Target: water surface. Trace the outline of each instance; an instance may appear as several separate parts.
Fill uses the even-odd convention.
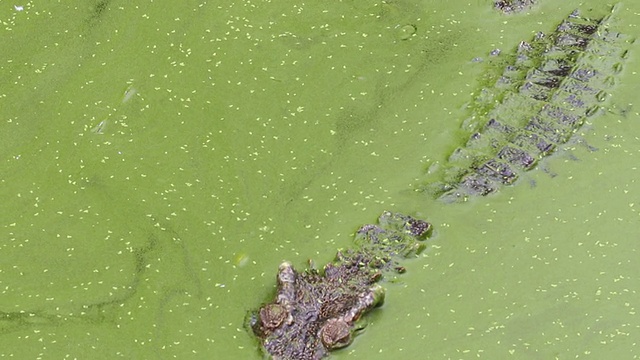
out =
[[[0,247],[0,356],[19,358],[260,359],[254,340],[242,327],[245,314],[273,295],[277,266],[285,258],[301,269],[310,257],[320,264],[331,260],[337,248],[350,246],[352,232],[361,224],[373,222],[383,210],[401,211],[431,220],[437,233],[423,257],[407,263],[408,273],[388,285],[386,305],[373,313],[365,333],[351,346],[335,353],[335,359],[452,358],[631,358],[637,351],[640,322],[636,311],[639,191],[637,161],[640,145],[635,95],[640,91],[638,49],[636,44],[604,110],[555,155],[517,184],[496,195],[463,204],[446,205],[414,192],[428,166],[444,159],[462,141],[458,130],[484,64],[470,61],[496,48],[509,49],[539,31],[549,31],[581,2],[543,2],[530,12],[508,18],[493,11],[489,1],[451,2],[367,1],[308,4],[296,2],[128,2],[115,1],[25,2],[22,12],[7,3],[0,8],[3,25],[0,49],[1,183],[4,205],[0,209],[4,237]],[[619,23],[626,33],[636,37],[640,4],[623,3]]]

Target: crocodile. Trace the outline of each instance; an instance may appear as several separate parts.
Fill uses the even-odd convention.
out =
[[[431,233],[431,223],[405,215],[386,211],[378,218],[378,224],[368,224],[359,228],[355,235],[356,248],[338,251],[334,261],[324,266],[322,272],[312,268],[299,273],[289,262],[283,262],[279,267],[277,278],[277,292],[273,300],[249,315],[249,327],[260,340],[264,349],[274,360],[317,360],[323,358],[332,350],[346,346],[352,341],[354,334],[362,325],[359,321],[363,315],[383,302],[385,290],[379,283],[385,273],[405,271],[399,262],[403,259],[416,256],[425,248],[424,241]]]
[[[587,119],[599,113],[608,97],[606,90],[616,83],[629,47],[634,40],[614,30],[611,14],[585,16],[578,9],[567,16],[551,34],[537,33],[531,41],[522,41],[510,55],[494,49],[485,82],[491,84],[479,91],[469,107],[471,113],[461,124],[467,140],[450,155],[445,163],[431,169],[423,186],[418,189],[444,201],[461,201],[494,193],[504,186],[514,184],[523,173],[536,167],[537,163],[568,141]],[[276,360],[318,360],[328,356],[331,351],[349,345],[362,325],[363,316],[384,302],[385,291],[380,282],[390,273],[404,273],[401,261],[417,256],[425,247],[425,240],[432,235],[432,224],[411,216],[385,211],[375,224],[364,225],[356,231],[353,248],[338,251],[335,259],[320,270],[313,268],[298,272],[289,261],[281,263],[276,277],[277,287],[275,297],[247,316],[247,326],[257,337],[265,354]],[[496,1],[495,6],[508,13],[522,10],[534,1]]]
[[[552,154],[561,145],[567,142],[588,118],[597,116],[609,96],[606,91],[615,84],[633,39],[614,30],[612,15],[591,17],[585,16],[579,10],[575,10],[556,27],[555,31],[549,34],[537,33],[531,41],[522,41],[512,55],[500,54],[494,57],[496,63],[503,64],[487,76],[493,82],[490,86],[482,88],[470,105],[471,113],[462,124],[462,130],[468,134],[466,143],[455,149],[444,164],[435,164],[429,169],[425,185],[419,189],[446,201],[464,201],[471,197],[492,194],[503,186],[515,183],[523,173],[534,168],[540,160]]]
[[[503,13],[507,14],[511,14],[520,12],[525,10],[532,6],[536,3],[536,0],[495,0],[494,3],[494,8]]]

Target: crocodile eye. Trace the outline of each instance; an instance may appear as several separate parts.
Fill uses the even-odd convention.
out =
[[[288,315],[285,307],[279,304],[268,304],[263,307],[260,311],[260,320],[264,329],[272,331],[279,327],[283,322]]]
[[[323,343],[327,349],[334,349],[346,346],[351,342],[351,330],[349,324],[345,321],[341,319],[329,319],[321,329],[320,332],[321,332],[320,336]]]

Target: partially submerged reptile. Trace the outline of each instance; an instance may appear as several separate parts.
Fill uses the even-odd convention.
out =
[[[556,147],[566,142],[588,117],[597,114],[607,96],[605,90],[614,84],[632,40],[613,30],[611,16],[584,16],[576,9],[550,34],[539,33],[529,42],[522,41],[513,55],[499,55],[500,70],[489,76],[492,86],[484,88],[472,103],[470,116],[462,125],[468,133],[468,141],[451,155],[446,163],[430,171],[433,177],[423,189],[442,199],[455,201],[473,196],[482,196],[495,192],[502,186],[512,184],[525,171],[532,169],[540,159],[553,153]],[[317,360],[327,356],[331,350],[348,345],[352,340],[360,319],[384,300],[384,290],[379,283],[385,273],[392,271],[403,272],[400,260],[417,255],[425,246],[423,242],[431,233],[431,225],[425,221],[397,213],[385,212],[380,216],[378,225],[363,225],[355,235],[355,248],[337,252],[335,260],[319,271],[313,268],[299,273],[288,261],[281,264],[277,276],[277,292],[273,300],[249,315],[249,327],[259,339],[266,354],[276,360]],[[495,7],[506,12],[520,11],[535,2],[530,0],[517,1],[495,1]]]
[[[520,12],[530,7],[536,3],[536,0],[495,0],[494,3],[494,8],[506,14],[510,14]]]
[[[504,64],[493,76],[491,85],[482,89],[471,104],[472,113],[463,123],[463,130],[468,133],[468,141],[452,153],[445,164],[435,164],[430,170],[429,178],[422,189],[448,201],[466,200],[470,196],[482,196],[495,192],[502,186],[512,184],[525,172],[533,168],[540,159],[552,154],[557,147],[567,142],[588,118],[597,114],[608,97],[606,90],[616,82],[616,75],[622,70],[622,63],[633,40],[613,29],[611,16],[586,17],[577,9],[569,15],[551,34],[538,33],[530,42],[521,42],[512,56],[499,54],[495,61]]]
[[[264,305],[250,317],[250,325],[254,333],[259,337],[266,352],[275,359],[300,360],[315,360],[326,356],[330,350],[346,346],[351,342],[358,321],[363,314],[380,304],[384,297],[384,288],[378,284],[384,273],[391,271],[403,272],[404,268],[399,265],[399,260],[416,255],[425,248],[424,242],[431,230],[431,225],[422,220],[396,213],[384,212],[380,217],[377,225],[364,225],[355,234],[356,248],[338,252],[335,261],[326,265],[322,271],[311,269],[301,272],[296,271],[290,263],[284,262],[280,265],[277,277],[277,293],[272,302]]]

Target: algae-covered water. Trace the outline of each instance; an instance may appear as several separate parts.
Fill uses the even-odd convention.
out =
[[[260,359],[256,342],[242,326],[246,312],[273,296],[277,266],[284,259],[303,269],[309,258],[320,264],[331,260],[337,248],[348,247],[355,228],[374,221],[383,210],[400,211],[430,220],[437,231],[420,258],[406,262],[407,273],[388,283],[385,306],[371,313],[366,330],[352,345],[333,354],[335,359],[500,359],[637,358],[640,353],[639,277],[640,223],[640,115],[635,101],[640,89],[640,49],[635,44],[600,116],[591,118],[574,139],[512,187],[468,203],[444,204],[414,191],[429,165],[443,161],[461,141],[458,129],[485,65],[471,60],[498,48],[508,50],[540,31],[549,31],[577,6],[587,9],[600,1],[543,1],[529,12],[507,17],[492,10],[490,1],[334,1],[328,2],[138,1],[94,0],[90,1],[36,1],[0,5],[0,195],[0,357],[23,359]],[[618,18],[622,32],[639,37],[640,4],[631,1],[619,5]]]

